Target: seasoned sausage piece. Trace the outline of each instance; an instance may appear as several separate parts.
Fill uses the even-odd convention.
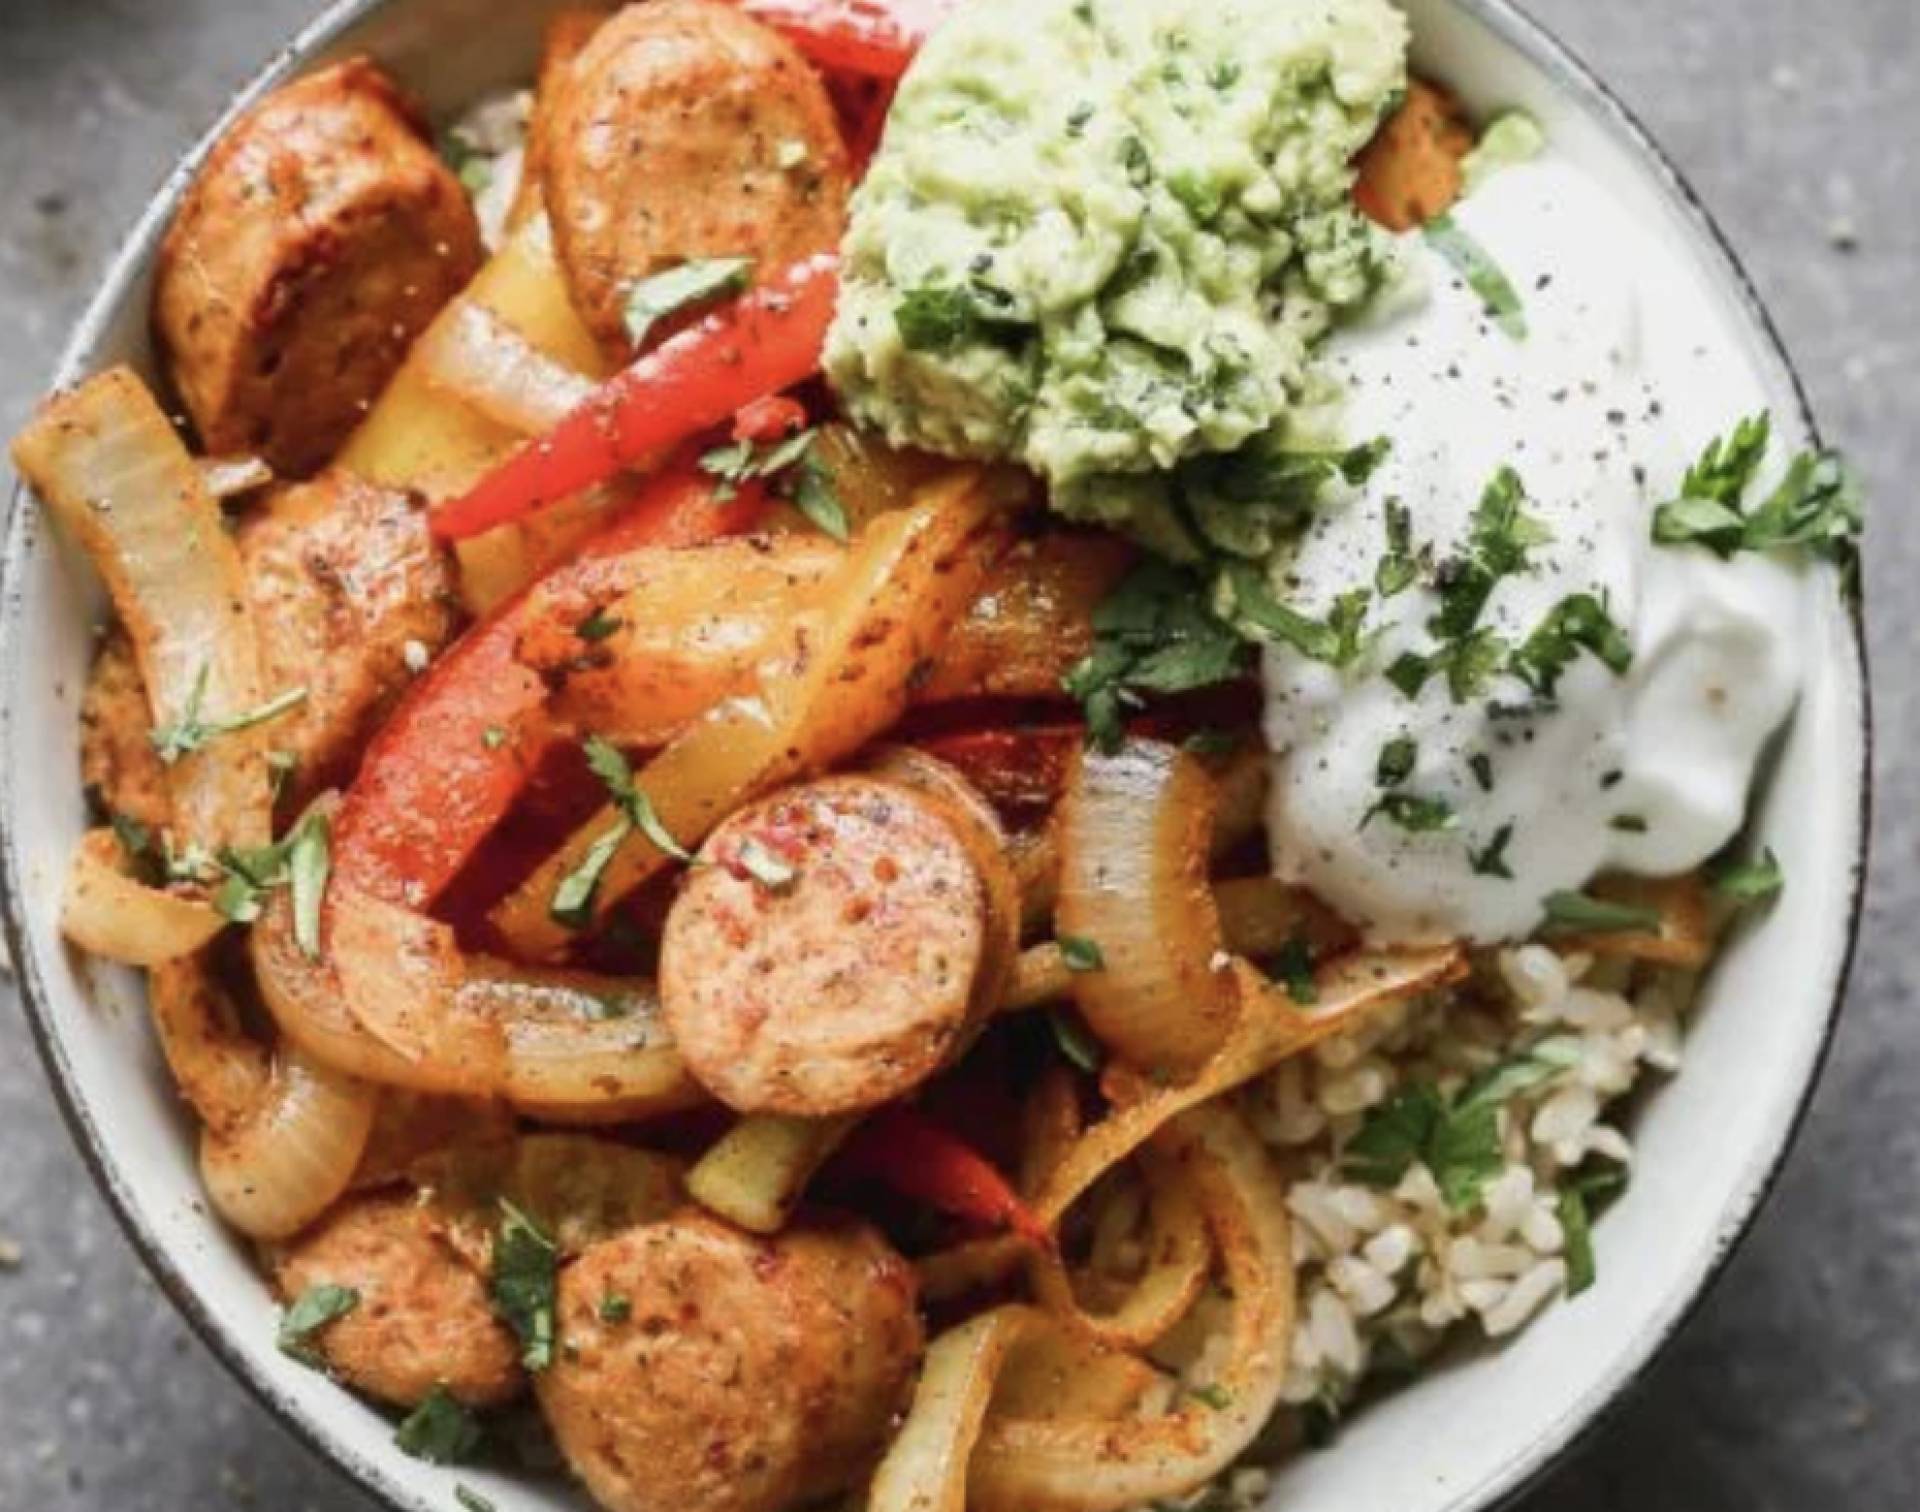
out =
[[[787,41],[728,6],[705,0],[654,0],[619,11],[580,53],[555,104],[542,156],[547,204],[574,299],[584,319],[611,352],[630,350],[622,314],[627,292],[635,281],[692,258],[751,255],[762,272],[836,246],[844,226],[850,169],[831,103],[818,76]]]
[[[312,1287],[329,1284],[350,1288],[359,1298],[354,1308],[307,1340],[346,1384],[373,1398],[403,1407],[416,1406],[438,1384],[468,1406],[488,1406],[512,1399],[525,1383],[514,1338],[493,1314],[483,1281],[440,1236],[440,1217],[410,1194],[350,1199],[281,1254],[275,1275],[282,1298],[289,1306]]]
[[[590,1249],[560,1276],[558,1321],[563,1347],[535,1387],[562,1451],[598,1502],[612,1512],[773,1512],[846,1489],[877,1457],[915,1369],[922,1343],[911,1270],[872,1230],[860,1225],[801,1225],[772,1240],[746,1235],[708,1216],[692,1213],[636,1228]]]
[[[454,633],[453,584],[447,563],[429,535],[424,513],[410,497],[335,471],[306,484],[280,491],[242,522],[237,536],[260,642],[264,688],[274,693],[305,686],[306,698],[296,709],[266,728],[270,746],[295,758],[287,799],[296,807],[303,797],[350,775],[362,746],[414,674],[407,664],[409,640],[432,653]]]
[[[1406,99],[1357,159],[1358,178],[1354,190],[1355,203],[1366,216],[1393,231],[1412,230],[1448,210],[1461,194],[1463,179],[1461,161],[1474,145],[1474,138],[1456,98],[1416,78],[1409,83]]]
[[[218,141],[188,193],[159,253],[154,309],[156,330],[170,373],[209,452],[259,452],[284,476],[310,474],[330,456],[397,368],[411,342],[479,266],[480,235],[465,191],[432,149],[422,123],[391,80],[368,60],[357,57],[288,84],[253,106]]]
[[[842,776],[791,788],[736,813],[713,832],[668,916],[660,951],[661,1006],[694,1079],[738,1111],[821,1116],[877,1106],[915,1087],[943,1064],[972,1022],[988,927],[986,886],[954,819],[937,799],[878,778]]]
[[[81,709],[81,763],[83,784],[109,812],[158,829],[169,822],[171,810],[164,767],[151,742],[152,718],[141,674],[125,631],[116,628],[105,637],[90,674]]]

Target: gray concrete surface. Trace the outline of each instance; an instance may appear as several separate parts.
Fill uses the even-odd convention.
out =
[[[1920,1505],[1920,1026],[1912,920],[1920,914],[1920,681],[1906,624],[1920,565],[1912,487],[1920,471],[1920,415],[1911,398],[1920,369],[1920,222],[1910,185],[1920,133],[1920,0],[1532,0],[1533,9],[1609,77],[1676,156],[1732,236],[1778,317],[1830,432],[1867,475],[1875,508],[1868,557],[1880,726],[1879,827],[1865,942],[1837,1051],[1791,1166],[1747,1247],[1646,1388],[1585,1451],[1526,1504],[1572,1512],[1797,1512],[1833,1503],[1859,1512]],[[146,1278],[87,1179],[46,1092],[18,1012],[0,1002],[0,1237],[0,1284],[0,1511],[168,1512],[254,1505],[342,1512],[365,1504],[272,1424],[196,1344]],[[316,0],[0,0],[0,435],[21,420],[107,251],[171,159]]]

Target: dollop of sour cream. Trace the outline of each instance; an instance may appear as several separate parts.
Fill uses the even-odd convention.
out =
[[[1520,340],[1502,331],[1456,269],[1417,234],[1404,249],[1424,294],[1328,340],[1321,366],[1345,390],[1351,438],[1389,437],[1393,451],[1362,488],[1317,519],[1289,568],[1290,601],[1317,615],[1355,585],[1372,585],[1388,543],[1388,510],[1404,507],[1429,571],[1373,610],[1381,635],[1359,666],[1340,671],[1279,647],[1267,652],[1265,728],[1274,766],[1268,827],[1277,872],[1313,891],[1380,941],[1520,939],[1540,926],[1548,894],[1582,887],[1604,870],[1663,876],[1695,868],[1738,833],[1758,757],[1796,701],[1803,645],[1800,564],[1746,554],[1725,562],[1702,548],[1654,544],[1650,520],[1705,443],[1758,405],[1758,385],[1735,343],[1696,310],[1670,253],[1584,172],[1551,156],[1500,172],[1454,211],[1454,221],[1493,258],[1520,296],[1527,330]],[[1525,484],[1527,514],[1552,534],[1490,596],[1479,623],[1517,647],[1567,595],[1593,593],[1631,642],[1631,664],[1618,673],[1584,650],[1563,673],[1551,702],[1505,671],[1463,702],[1435,675],[1411,698],[1382,673],[1404,652],[1432,652],[1440,593],[1431,570],[1467,548],[1475,505],[1503,466]],[[1427,813],[1410,827],[1377,806],[1390,790]],[[1415,754],[1403,777],[1383,788],[1380,755],[1391,743],[1403,768],[1409,740]]]

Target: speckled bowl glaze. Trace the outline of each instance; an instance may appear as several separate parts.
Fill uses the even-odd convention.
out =
[[[1812,674],[1796,719],[1770,759],[1752,819],[1759,839],[1779,852],[1792,882],[1768,919],[1737,938],[1715,968],[1689,1041],[1686,1070],[1645,1102],[1634,1129],[1640,1156],[1632,1190],[1597,1229],[1601,1282],[1574,1303],[1557,1306],[1499,1351],[1468,1352],[1431,1377],[1356,1416],[1333,1452],[1303,1456],[1281,1474],[1272,1501],[1292,1512],[1475,1512],[1511,1499],[1545,1472],[1628,1391],[1722,1267],[1767,1193],[1810,1095],[1842,998],[1860,904],[1867,830],[1869,711],[1859,623],[1824,574],[1811,582]],[[134,977],[79,961],[57,936],[60,878],[85,818],[76,772],[77,710],[102,598],[90,575],[17,490],[8,531],[0,625],[0,824],[6,927],[38,1045],[74,1135],[137,1249],[203,1339],[278,1417],[367,1490],[393,1507],[438,1512],[453,1506],[454,1473],[411,1461],[391,1445],[391,1423],[274,1349],[275,1309],[245,1248],[206,1211],[197,1183],[191,1131],[147,1030]],[[1782,429],[1810,439],[1814,422],[1764,311],[1704,210],[1621,105],[1562,48],[1502,0],[1408,0],[1421,68],[1453,84],[1478,111],[1522,104],[1542,120],[1554,141],[1672,244],[1746,351]],[[230,113],[290,74],[350,51],[372,52],[444,117],[486,92],[528,79],[551,0],[342,0],[299,36],[235,100]],[[224,119],[186,156],[134,227],[68,345],[55,380],[64,383],[114,361],[151,364],[146,311],[154,250],[179,197]],[[557,1481],[532,1484],[465,1470],[459,1476],[506,1507],[549,1509],[583,1504]]]

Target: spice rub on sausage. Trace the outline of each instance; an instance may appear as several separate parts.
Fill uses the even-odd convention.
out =
[[[357,1298],[352,1308],[306,1341],[347,1385],[375,1399],[403,1407],[414,1407],[438,1385],[467,1406],[490,1406],[512,1399],[525,1385],[515,1340],[492,1310],[483,1280],[443,1237],[439,1214],[408,1191],[351,1199],[280,1254],[275,1279],[288,1305],[321,1284],[349,1288]]]
[[[283,476],[309,474],[337,449],[439,308],[473,276],[481,257],[480,233],[463,187],[434,152],[422,123],[394,83],[367,59],[355,57],[285,85],[245,112],[216,144],[185,198],[158,254],[153,320],[166,365],[207,451],[262,454]]]
[[[581,51],[555,103],[542,155],[545,195],[561,257],[579,313],[611,353],[631,350],[623,318],[627,294],[634,282],[687,260],[723,256],[752,256],[760,273],[837,246],[843,228],[850,177],[846,151],[824,84],[789,42],[732,7],[703,0],[657,0],[618,11]]]
[[[660,978],[664,1014],[693,1076],[722,1101],[740,1111],[822,1116],[873,1107],[909,1091],[945,1064],[982,1006],[975,988],[987,954],[990,899],[958,820],[937,797],[870,776],[838,776],[793,787],[738,812],[712,833],[668,917],[661,945]]]
[[[812,1219],[771,1240],[744,1234],[717,1220],[691,1211],[596,1244],[561,1273],[557,1325],[565,1346],[534,1386],[564,1455],[599,1503],[613,1512],[776,1512],[845,1490],[876,1459],[909,1386],[923,1344],[911,1269],[870,1227]]]

